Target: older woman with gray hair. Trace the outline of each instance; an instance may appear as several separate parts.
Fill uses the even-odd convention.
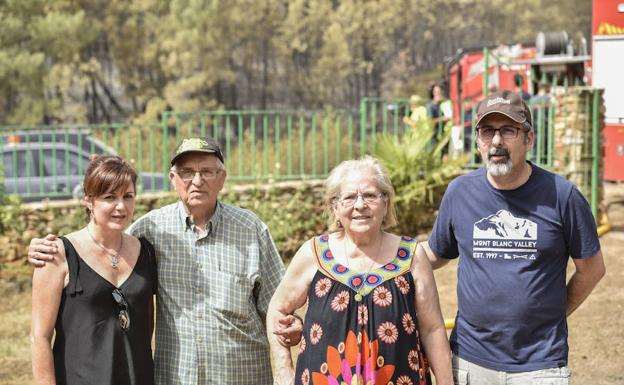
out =
[[[329,232],[309,240],[296,253],[270,303],[267,318],[267,328],[274,360],[275,384],[431,384],[429,363],[439,385],[452,384],[451,355],[441,313],[436,286],[431,266],[424,252],[414,239],[389,233],[384,230],[396,224],[393,187],[385,170],[375,158],[366,156],[360,159],[344,161],[333,170],[325,182],[326,190],[325,204],[329,219]],[[280,342],[278,320],[304,306],[308,304],[295,371],[289,349]]]

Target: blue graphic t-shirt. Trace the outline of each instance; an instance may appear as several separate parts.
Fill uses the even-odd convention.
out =
[[[440,257],[451,258],[461,256],[458,266],[458,310],[455,327],[450,338],[453,352],[463,359],[491,369],[513,372],[538,370],[566,365],[568,356],[566,310],[566,268],[569,258],[586,258],[597,254],[600,249],[595,222],[587,201],[573,184],[563,178],[531,164],[533,173],[525,184],[515,190],[497,190],[487,181],[486,170],[482,168],[454,180],[447,189],[429,243],[433,252]]]

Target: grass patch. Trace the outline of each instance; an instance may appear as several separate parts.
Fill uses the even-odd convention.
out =
[[[0,383],[6,385],[20,385],[32,383],[29,334],[30,330],[31,309],[30,286],[30,276],[26,282],[7,281],[0,281],[0,286],[2,294],[0,301],[0,338]],[[22,277],[21,281],[27,280]]]

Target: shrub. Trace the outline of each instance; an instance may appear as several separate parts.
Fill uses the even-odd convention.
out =
[[[4,186],[4,166],[0,164],[0,234],[5,234],[14,231],[19,233],[23,231],[23,222],[21,219],[21,212],[20,208],[21,202],[19,197],[15,195],[7,195]]]
[[[246,190],[242,193],[230,190],[223,197],[224,201],[253,211],[266,223],[269,229],[282,258],[286,261],[290,260],[301,245],[310,238],[321,233],[326,230],[326,220],[323,215],[323,209],[322,200],[323,190],[322,186],[311,183],[301,183],[293,182],[291,187],[282,186],[265,188],[255,187]]]
[[[373,149],[373,155],[379,159],[386,168],[389,173],[397,195],[396,202],[398,221],[397,231],[403,234],[416,234],[430,229],[435,219],[434,215],[449,182],[461,173],[461,166],[467,161],[464,156],[454,159],[443,153],[450,139],[450,123],[441,134],[436,135],[433,125],[430,121],[421,121],[417,127],[406,131],[400,136],[384,135],[378,138]]]

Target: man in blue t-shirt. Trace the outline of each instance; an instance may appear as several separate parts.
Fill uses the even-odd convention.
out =
[[[457,178],[448,186],[426,250],[434,268],[443,266],[451,259],[461,256],[458,268],[458,312],[450,340],[453,354],[455,384],[532,384],[535,379],[548,378],[551,384],[568,384],[570,375],[567,365],[568,350],[566,318],[582,303],[605,273],[595,222],[586,199],[572,183],[527,161],[526,155],[535,141],[530,110],[517,93],[500,90],[484,100],[477,106],[477,145],[486,167]],[[570,255],[576,269],[566,285],[566,268]]]

